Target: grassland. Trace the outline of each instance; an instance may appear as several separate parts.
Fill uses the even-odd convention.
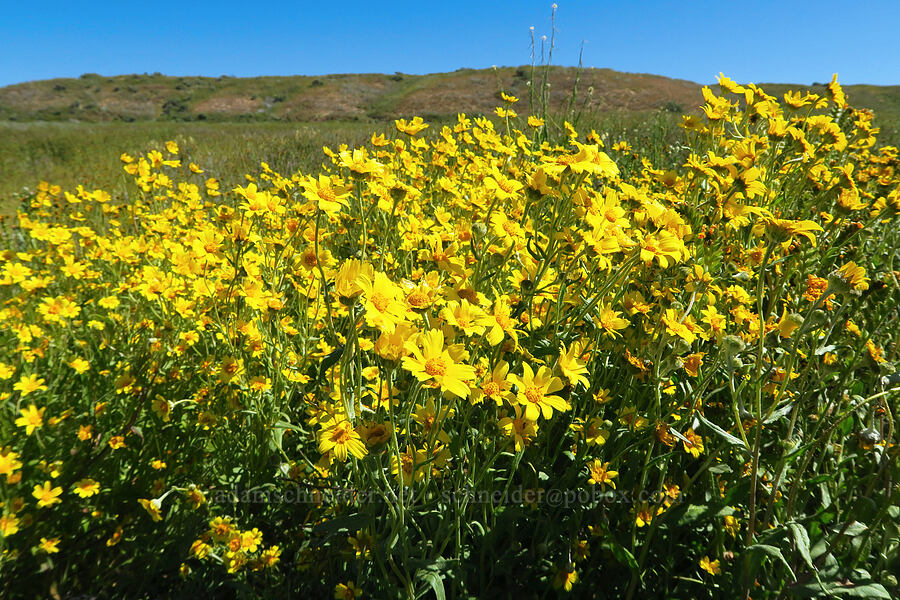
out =
[[[218,177],[227,187],[243,183],[243,174],[256,171],[263,160],[280,173],[310,172],[318,167],[324,158],[323,146],[336,147],[342,143],[355,146],[364,144],[374,132],[388,131],[393,125],[388,122],[353,121],[289,122],[199,122],[149,121],[131,123],[117,122],[0,122],[0,215],[13,213],[21,197],[43,180],[70,189],[79,184],[93,188],[115,188],[125,177],[119,157],[122,153],[138,154],[152,147],[161,148],[165,140],[176,140],[191,153],[211,176]],[[661,157],[664,146],[676,138],[678,116],[664,111],[637,112],[615,111],[589,118],[588,126],[603,132],[611,142],[627,138],[650,153],[654,147]],[[432,132],[446,121],[432,121]]]
[[[371,135],[372,125],[363,128],[357,123],[334,122],[316,123],[180,123],[176,122],[108,123],[78,123],[58,122],[6,123],[0,123],[0,212],[8,213],[24,190],[33,189],[41,179],[70,189],[79,183],[88,187],[114,187],[123,177],[119,156],[124,152],[137,153],[152,147],[160,147],[166,140],[175,139],[192,150],[208,171],[228,183],[236,174],[257,170],[262,160],[288,173],[300,168],[307,170],[322,162],[322,145],[345,143],[361,144]]]
[[[342,74],[316,77],[296,76],[240,78],[232,77],[175,77],[153,74],[106,77],[90,73],[77,78],[29,82],[0,88],[0,215],[11,213],[25,190],[44,180],[69,188],[78,184],[105,188],[116,186],[123,176],[118,158],[122,152],[138,153],[172,138],[193,151],[210,173],[228,185],[241,182],[242,174],[255,170],[263,159],[279,172],[312,171],[322,162],[322,146],[359,145],[374,132],[388,129],[392,119],[420,115],[436,126],[455,119],[457,113],[490,115],[500,101],[500,89],[519,96],[527,106],[533,76],[536,88],[547,83],[547,104],[554,113],[582,114],[579,128],[603,132],[612,141],[627,138],[647,156],[673,159],[667,147],[673,140],[678,114],[699,112],[700,84],[653,75],[622,73],[607,69],[537,68],[526,66],[481,70],[466,69],[426,75]],[[900,144],[900,86],[845,86],[845,90],[854,106],[874,109],[883,143]],[[824,85],[764,84],[766,91],[779,97],[788,89],[807,89],[824,94]]]

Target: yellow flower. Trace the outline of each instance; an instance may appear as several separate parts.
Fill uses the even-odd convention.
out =
[[[86,372],[90,367],[90,363],[86,360],[80,357],[76,357],[76,358],[69,362],[68,366],[75,370],[79,374]]]
[[[403,368],[409,371],[421,382],[433,381],[441,390],[449,392],[459,397],[469,397],[470,390],[468,382],[475,378],[475,370],[472,366],[458,363],[444,346],[444,336],[442,330],[433,329],[419,335],[416,344],[409,343],[408,347],[412,355],[403,358],[402,364]]]
[[[618,471],[613,471],[608,469],[610,463],[594,459],[589,466],[590,476],[588,480],[589,484],[593,485],[600,484],[602,489],[607,485],[614,489],[617,488],[613,479],[618,476]]]
[[[11,475],[22,466],[19,455],[15,451],[6,449],[4,450],[0,450],[0,476],[7,476]]]
[[[350,195],[350,187],[334,181],[331,177],[321,174],[317,178],[307,177],[302,184],[304,188],[303,196],[317,203],[317,207],[329,216],[336,216],[342,208],[348,206],[347,199]]]
[[[384,272],[375,272],[373,278],[369,272],[362,271],[356,281],[362,291],[363,305],[365,312],[365,320],[367,325],[386,333],[392,333],[397,326],[404,318],[406,307],[404,303],[400,301],[401,291],[399,287],[388,279]]]
[[[87,498],[95,495],[99,492],[100,486],[98,482],[88,478],[85,478],[75,483],[72,491],[80,497],[83,498]]]
[[[0,537],[8,537],[19,531],[19,520],[17,516],[13,514],[5,514],[0,517]]]
[[[740,524],[738,520],[734,515],[728,515],[724,517],[724,525],[726,530],[732,537],[736,537],[740,529]]]
[[[47,554],[51,554],[59,552],[58,545],[59,547],[60,539],[58,538],[52,538],[48,539],[41,536],[40,542],[38,546],[39,550]]]
[[[383,332],[376,341],[374,345],[374,351],[381,357],[393,361],[399,361],[406,353],[405,343],[418,334],[418,330],[413,326],[406,322],[401,322],[396,327],[392,333]]]
[[[69,299],[62,296],[45,298],[38,307],[38,311],[42,316],[44,321],[51,323],[58,323],[62,324],[65,320],[73,318],[81,312],[81,308]]]
[[[794,236],[802,236],[809,240],[812,246],[816,247],[816,239],[815,232],[824,231],[822,227],[816,222],[807,220],[788,220],[769,217],[757,221],[752,230],[753,234],[758,236],[765,232],[775,241],[789,244],[793,239]]]
[[[514,179],[510,179],[505,176],[495,167],[492,167],[490,175],[484,178],[483,183],[484,187],[492,192],[495,197],[500,200],[508,200],[517,198],[524,187],[522,183]],[[499,213],[492,218],[492,224],[496,228],[498,227],[496,219],[500,219],[503,214]],[[500,221],[500,227],[503,226],[504,221]]]
[[[362,458],[367,454],[367,450],[359,435],[347,420],[339,420],[335,422],[330,422],[319,434],[319,450],[323,455],[330,452],[342,462],[347,460],[348,453],[358,458]]]
[[[13,389],[20,392],[22,397],[34,392],[48,389],[43,378],[38,378],[38,376],[34,374],[30,375],[21,375],[20,380],[13,385]]]
[[[110,310],[117,308],[120,304],[118,297],[113,295],[101,298],[97,303],[100,307]]]
[[[405,133],[411,136],[415,136],[418,133],[429,127],[429,125],[425,123],[421,117],[417,116],[408,122],[404,119],[395,120],[396,129],[400,132]]]
[[[206,503],[206,497],[195,485],[191,485],[186,494],[186,498],[191,507],[196,510],[202,505]]]
[[[500,360],[494,368],[489,377],[473,389],[470,399],[473,404],[481,403],[485,398],[491,399],[499,406],[506,400],[513,404],[515,397],[510,391],[511,387],[511,383],[507,378],[509,370],[509,365],[506,361]]]
[[[542,414],[545,419],[551,419],[554,409],[561,412],[565,412],[571,408],[569,404],[559,396],[549,395],[564,388],[562,382],[558,377],[553,377],[550,369],[542,365],[536,375],[528,364],[523,364],[523,373],[521,377],[513,374],[508,377],[518,387],[517,396],[518,403],[525,406],[525,415],[528,420],[536,421]]]
[[[41,428],[43,425],[43,416],[46,409],[42,408],[38,409],[33,403],[26,408],[20,409],[20,412],[22,416],[16,419],[15,424],[20,427],[26,427],[26,435],[31,435],[36,428]]]
[[[601,418],[594,417],[590,420],[583,432],[586,443],[601,446],[606,443],[609,436],[609,431],[605,428],[606,422]]]
[[[260,566],[269,568],[275,566],[280,560],[281,550],[278,545],[273,545],[262,552],[258,559]]]
[[[682,358],[682,365],[685,371],[692,377],[698,377],[699,373],[699,370],[703,363],[703,358],[706,354],[702,352],[698,352],[686,356]]]
[[[866,271],[864,267],[856,265],[856,263],[851,261],[838,269],[837,272],[838,277],[853,289],[859,291],[866,291],[869,287],[869,283],[866,275]]]
[[[653,513],[646,502],[644,502],[635,509],[635,521],[638,528],[643,527],[650,524],[653,517]]]
[[[0,380],[7,380],[11,379],[15,372],[15,367],[2,362],[0,362]]]
[[[670,335],[684,339],[687,343],[691,344],[696,340],[696,336],[693,331],[684,324],[675,309],[667,309],[664,314],[661,320],[666,327],[666,330]]]
[[[138,501],[151,517],[154,522],[161,521],[163,517],[161,511],[161,501],[158,499],[139,499]]]
[[[537,423],[533,420],[529,420],[525,415],[520,406],[514,405],[514,416],[508,416],[501,418],[498,422],[499,427],[508,437],[512,438],[516,452],[522,451],[524,447],[528,446],[537,435],[538,427]]]
[[[504,338],[504,334],[509,335],[514,341],[518,341],[518,333],[515,327],[515,323],[511,316],[511,309],[508,301],[504,298],[498,298],[495,303],[493,313],[489,316],[493,319],[491,326],[486,335],[486,339],[491,346],[497,346]]]
[[[342,263],[335,278],[335,291],[342,297],[349,298],[353,298],[359,295],[363,291],[357,282],[361,274],[366,273],[370,280],[374,278],[374,269],[371,264],[363,263],[356,259],[350,259]]]
[[[571,591],[573,586],[578,580],[578,575],[574,568],[559,568],[554,576],[553,583],[553,587],[559,589],[561,588],[567,592]]]
[[[357,588],[353,582],[340,583],[335,586],[334,595],[335,600],[353,600],[361,596],[363,592],[361,589]]]
[[[713,575],[717,575],[721,574],[721,568],[719,559],[714,560],[710,560],[709,556],[704,556],[700,561],[700,567],[705,571]]]
[[[415,481],[420,481],[425,478],[426,470],[423,466],[428,459],[428,453],[424,450],[415,450],[407,445],[406,451],[399,456],[391,456],[391,473],[404,485],[410,485]]]
[[[682,441],[685,452],[691,454],[695,459],[699,458],[699,455],[704,452],[704,448],[703,439],[690,428],[683,436],[689,441]]]
[[[679,261],[685,248],[681,239],[666,230],[662,230],[657,234],[652,234],[645,237],[641,244],[640,258],[648,267],[655,258],[663,269],[669,265],[670,259],[673,263]]]
[[[262,543],[262,534],[256,527],[251,530],[242,532],[240,537],[241,549],[248,552],[256,552]]]
[[[441,316],[451,325],[463,332],[465,336],[479,335],[484,334],[486,326],[491,326],[495,321],[476,305],[471,304],[467,300],[463,299],[459,301],[449,301],[441,312]]]
[[[557,364],[562,374],[573,387],[580,383],[586,388],[590,388],[590,382],[586,376],[588,372],[584,362],[580,360],[584,350],[584,344],[581,342],[574,342],[568,350],[563,343],[561,350],[562,351]]]
[[[617,332],[626,328],[630,325],[629,320],[620,316],[621,313],[612,309],[608,304],[604,304],[601,308],[599,318],[600,324],[604,330],[604,335],[613,338],[622,335]]]
[[[799,315],[793,313],[788,314],[786,308],[777,324],[777,328],[779,332],[779,336],[783,338],[789,338],[796,329],[799,328],[803,321],[803,318]]]
[[[38,500],[37,505],[42,508],[42,507],[51,506],[62,501],[58,497],[64,490],[60,487],[52,487],[52,483],[50,481],[46,481],[40,485],[35,485],[32,494],[34,498]]]

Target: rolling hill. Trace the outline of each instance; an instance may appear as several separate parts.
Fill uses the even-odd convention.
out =
[[[476,70],[470,69],[424,75],[390,74],[339,74],[319,76],[238,77],[177,77],[158,74],[107,76],[86,74],[76,79],[56,79],[28,82],[0,88],[0,120],[9,121],[273,121],[380,120],[417,115],[435,119],[463,112],[470,114],[487,113],[500,103],[500,89],[520,97],[519,111],[527,109],[531,66]],[[547,75],[551,105],[558,107],[567,102],[577,81],[577,103],[593,110],[693,112],[701,104],[700,84],[656,75],[624,73],[606,69],[576,69],[572,67],[551,67]],[[900,86],[844,86],[854,105],[871,108],[886,119],[900,118]],[[788,89],[824,88],[820,85],[762,84],[767,91],[779,94]],[[536,88],[543,82],[544,71],[538,67],[535,74]]]

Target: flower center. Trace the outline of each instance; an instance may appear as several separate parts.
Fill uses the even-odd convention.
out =
[[[382,294],[380,292],[376,292],[371,299],[371,303],[375,306],[377,310],[381,312],[385,312],[390,304],[390,300]]]
[[[331,441],[338,445],[345,444],[350,438],[350,432],[346,426],[340,426],[332,433],[331,437]]]
[[[414,308],[426,308],[430,303],[427,295],[420,291],[417,290],[412,292],[407,296],[407,300],[408,304]]]
[[[534,403],[538,404],[543,400],[544,396],[543,391],[539,388],[535,386],[531,386],[526,389],[524,393],[528,401]]]
[[[447,370],[447,366],[442,358],[436,357],[427,360],[425,366],[426,373],[433,377],[443,376]]]
[[[513,193],[513,188],[512,184],[508,181],[504,179],[500,178],[501,179],[497,179],[497,184],[500,189],[507,193]]]
[[[500,393],[500,386],[496,382],[490,381],[485,384],[482,388],[482,392],[487,396],[492,396]]]
[[[314,251],[308,251],[303,253],[302,257],[302,261],[304,265],[308,268],[315,267],[318,263],[318,259]]]
[[[330,202],[334,202],[336,197],[332,188],[330,187],[320,187],[318,190],[318,196],[323,200]]]
[[[473,289],[469,288],[463,288],[456,291],[459,298],[467,300],[471,303],[477,302],[477,293]]]

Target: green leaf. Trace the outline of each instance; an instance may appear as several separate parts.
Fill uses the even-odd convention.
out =
[[[719,436],[726,440],[730,444],[738,447],[749,455],[750,451],[746,446],[742,440],[725,431],[725,430],[710,421],[701,414],[697,413],[698,419],[707,427]]]
[[[437,558],[431,562],[425,563],[419,560],[414,560],[410,561],[411,566],[420,565],[424,565],[416,570],[414,578],[428,584],[434,593],[436,600],[445,600],[446,594],[443,582],[443,575],[446,574],[452,578],[453,574],[452,570],[459,565],[456,561],[442,558]],[[421,599],[427,594],[427,589],[416,596]]]
[[[446,596],[443,580],[437,570],[431,569],[422,569],[417,572],[415,577],[430,585],[431,588],[435,595],[436,600],[445,600]],[[423,594],[418,597],[425,596]]]
[[[869,529],[865,524],[858,521],[854,521],[844,530],[844,535],[850,537],[854,537],[860,535]]]
[[[639,567],[638,563],[633,554],[626,548],[620,544],[614,541],[609,543],[609,549],[615,558],[622,564],[629,567],[633,571],[638,571]]]
[[[714,465],[709,468],[708,472],[715,475],[719,474],[730,473],[734,471],[730,466],[725,463],[719,463],[721,464]]]
[[[867,583],[862,585],[836,586],[828,588],[828,593],[840,597],[851,597],[871,599],[879,599],[892,600],[893,596],[880,583]]]
[[[811,569],[815,570],[816,568],[813,563],[810,551],[810,539],[806,528],[795,522],[788,523],[788,525],[792,533],[795,545],[797,549],[807,566]]]
[[[816,476],[806,481],[807,485],[814,485],[825,481],[834,480],[834,474],[822,474],[817,476]]]
[[[779,420],[783,418],[789,414],[793,408],[795,403],[793,402],[787,402],[781,407],[775,410],[769,418],[765,419],[764,424],[770,424]]]
[[[780,549],[774,546],[763,544],[755,544],[747,548],[747,552],[761,552],[770,557],[778,559],[787,569],[792,579],[796,579],[796,577],[787,561],[783,555]]]
[[[350,514],[346,516],[337,517],[315,525],[312,529],[312,533],[316,535],[329,537],[342,532],[354,532],[366,526],[369,522],[369,516],[362,514]]]
[[[676,524],[677,526],[681,526],[689,524],[699,519],[708,512],[708,507],[704,505],[688,505],[685,510],[683,515],[678,520]]]
[[[841,598],[861,598],[881,600],[889,600],[893,598],[890,594],[881,584],[870,582],[859,585],[843,585],[834,581],[823,585],[811,582],[806,584],[787,588],[787,590],[792,596],[806,598],[836,597]]]

